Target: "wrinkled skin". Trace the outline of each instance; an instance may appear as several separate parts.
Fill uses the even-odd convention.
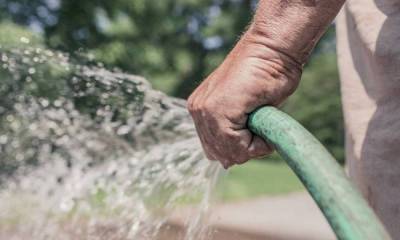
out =
[[[271,153],[272,149],[258,137],[253,135],[246,126],[248,115],[257,108],[266,105],[278,106],[295,90],[301,77],[302,67],[307,60],[313,48],[344,4],[344,0],[290,0],[260,0],[251,26],[224,61],[195,91],[190,97],[188,103],[188,108],[193,118],[204,149],[209,159],[220,161],[225,168]]]
[[[247,127],[248,115],[260,106],[267,105],[279,106],[296,88],[300,79],[302,66],[285,54],[275,51],[263,43],[262,38],[248,31],[242,38],[220,66],[193,92],[188,101],[188,108],[193,118],[199,136],[206,154],[210,160],[219,160],[226,169],[235,164],[241,164],[252,158],[258,158],[269,154],[274,150],[259,137],[251,133]]]

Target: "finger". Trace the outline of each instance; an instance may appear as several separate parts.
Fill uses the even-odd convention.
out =
[[[203,112],[199,112],[200,115],[201,113],[201,122],[199,125],[199,130],[201,131],[202,135],[203,142],[208,152],[214,159],[218,160],[223,164],[224,157],[225,155],[220,153],[225,149],[225,145],[223,141],[221,141],[222,137],[221,138],[217,137],[219,136],[218,132],[219,132],[218,124],[216,120],[210,117],[207,113]]]
[[[261,138],[261,137],[254,135],[252,141],[249,146],[248,149],[248,154],[249,158],[257,158],[265,156],[270,154],[274,151],[273,147],[269,145],[266,141]]]
[[[238,130],[234,130],[231,134],[231,137],[226,141],[225,142],[227,145],[225,149],[230,151],[225,153],[225,156],[229,157],[229,159],[232,165],[235,164],[242,164],[248,161],[250,158],[248,155],[248,148],[250,145],[252,137],[252,135],[250,131],[246,129],[242,129]]]
[[[218,159],[209,149],[206,145],[202,144],[203,148],[203,150],[207,159],[211,161],[217,161]]]
[[[198,131],[198,136],[199,136],[202,147],[205,154],[208,160],[215,161],[219,160],[218,159],[218,158],[214,152],[210,147],[209,143],[208,143],[207,139],[202,132],[200,134]]]
[[[210,150],[209,144],[207,140],[207,132],[204,131],[204,127],[201,120],[201,118],[199,122],[200,113],[198,112],[193,112],[192,115],[193,120],[196,124],[195,123],[195,127],[198,137],[199,137],[202,148],[205,155],[208,160],[215,161],[218,159],[213,152],[211,148]]]
[[[222,160],[220,161],[222,165],[224,168],[225,169],[227,170],[228,169],[232,166],[236,164],[235,163],[231,161],[227,160]]]

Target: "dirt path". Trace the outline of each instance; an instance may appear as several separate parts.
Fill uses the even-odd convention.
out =
[[[298,193],[294,193],[282,196],[270,197],[264,197],[240,202],[218,205],[213,209],[210,221],[213,227],[227,231],[246,233],[259,236],[264,236],[268,239],[309,240],[332,240],[336,239],[329,226],[320,211],[311,198],[305,191]],[[180,224],[190,217],[190,209],[185,209],[176,214],[171,221],[177,224]]]

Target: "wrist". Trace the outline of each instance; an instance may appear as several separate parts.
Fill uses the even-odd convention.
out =
[[[255,88],[248,92],[257,92],[254,94],[256,103],[253,102],[249,104],[251,106],[268,104],[277,106],[283,102],[288,96],[292,94],[297,87],[300,80],[303,66],[292,57],[287,54],[272,48],[261,39],[254,35],[248,30],[243,36],[225,60],[223,64],[218,68],[217,73],[222,73],[225,77],[228,72],[243,77],[238,77],[239,79],[244,77],[252,84],[249,84]],[[221,78],[224,79],[236,79],[234,78]]]
[[[301,73],[305,62],[301,61],[296,56],[282,48],[280,43],[273,39],[267,39],[264,35],[255,33],[251,26],[250,29],[246,32],[238,43],[238,48],[246,49],[241,52],[245,52],[242,57],[249,57],[254,59],[273,69],[280,74],[286,75],[288,77],[293,79],[298,77]]]
[[[248,38],[255,43],[259,44],[264,45],[285,57],[292,62],[298,65],[303,66],[307,61],[316,43],[319,39],[319,37],[311,36],[307,36],[308,33],[297,33],[289,27],[286,27],[286,29],[281,29],[278,31],[275,29],[271,29],[266,25],[262,22],[258,22],[254,21],[250,26],[248,30]]]
[[[289,2],[280,0],[260,0],[254,19],[248,31],[252,35],[260,42],[267,45],[271,48],[290,56],[295,61],[302,65],[306,63],[311,52],[327,28],[331,23],[343,4],[344,0],[337,0],[315,1],[306,1],[294,0]]]

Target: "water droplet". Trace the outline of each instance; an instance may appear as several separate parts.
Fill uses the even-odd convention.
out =
[[[59,99],[58,99],[54,101],[54,106],[59,107],[63,106],[62,105],[63,101]]]
[[[41,98],[40,103],[43,107],[45,107],[49,106],[49,101],[46,99],[42,99]]]
[[[21,37],[20,40],[20,42],[27,44],[31,43],[30,42],[30,40],[29,39],[25,37]]]
[[[4,62],[8,61],[8,58],[6,54],[2,54],[1,60]]]
[[[16,159],[17,161],[21,161],[24,160],[24,154],[20,153],[17,153],[16,155]]]
[[[59,208],[60,206],[60,210],[64,212],[68,212],[74,207],[75,203],[72,199],[68,199],[66,200],[65,200],[61,202]]]
[[[117,131],[117,134],[120,135],[124,135],[128,133],[129,133],[129,132],[131,129],[131,127],[127,125],[122,125],[124,126],[119,127]]]
[[[32,67],[28,69],[28,73],[32,75],[36,73],[36,69],[33,67]]]
[[[54,55],[54,53],[52,51],[48,50],[46,50],[45,53],[48,57],[53,57]]]
[[[8,115],[6,118],[6,119],[8,122],[12,122],[14,119],[15,118],[11,115]]]
[[[0,144],[6,144],[8,142],[8,138],[7,135],[1,135],[0,138]]]

